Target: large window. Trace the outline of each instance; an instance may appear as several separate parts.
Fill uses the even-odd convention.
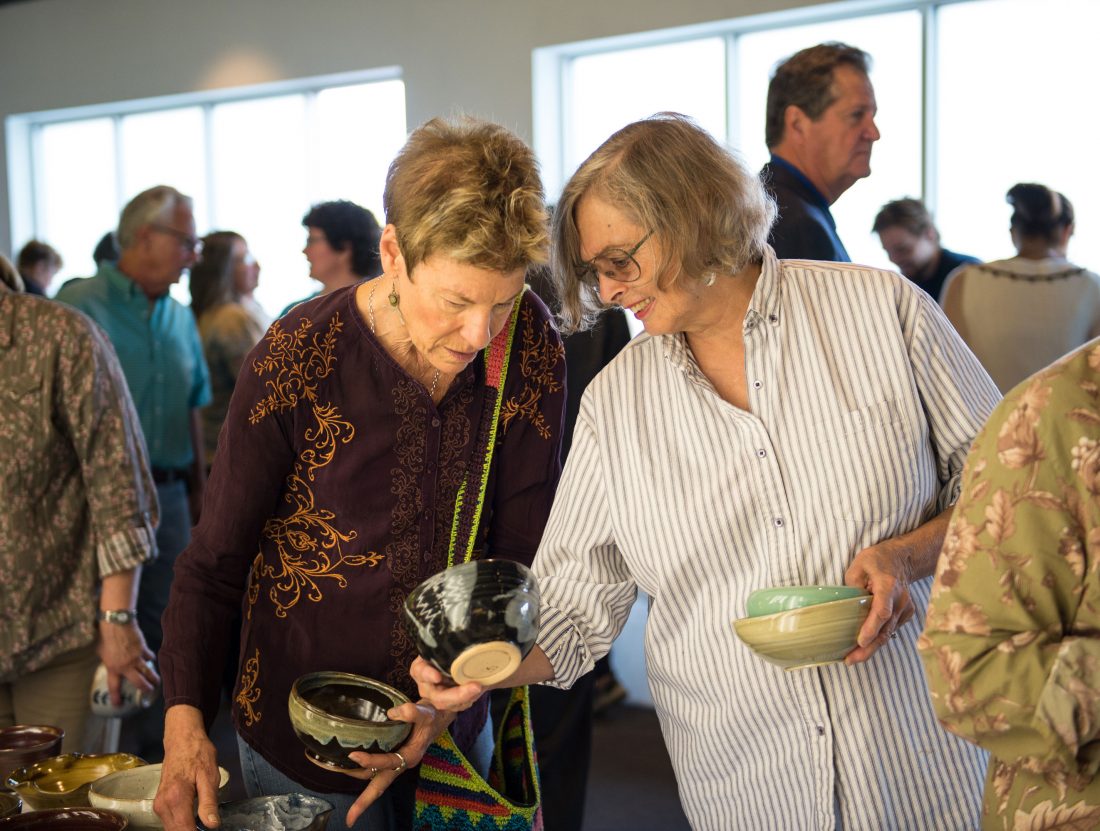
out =
[[[8,131],[30,174],[13,180],[13,242],[17,250],[30,237],[46,240],[60,251],[66,264],[53,289],[69,277],[93,274],[92,249],[103,234],[116,226],[120,209],[133,195],[154,184],[171,184],[194,198],[198,231],[233,230],[245,235],[262,269],[257,298],[272,315],[314,290],[302,252],[306,232],[299,222],[313,202],[348,198],[370,209],[382,223],[382,194],[386,169],[406,136],[404,86],[393,70],[353,78],[317,79],[292,85],[237,90],[212,96],[127,103],[74,112],[51,112],[14,117]],[[185,282],[172,290],[183,303],[189,300]]]
[[[855,184],[833,207],[840,235],[854,260],[891,268],[870,226],[883,203],[904,196],[923,197],[936,216],[946,246],[986,259],[1012,255],[1004,193],[1017,181],[1037,181],[1064,192],[1076,206],[1078,233],[1071,244],[1070,257],[1094,269],[1100,268],[1100,191],[1092,184],[1089,140],[1100,130],[1100,113],[1081,99],[1081,80],[1093,77],[1090,41],[1100,22],[1100,1],[1082,0],[885,0],[875,3],[821,5],[714,24],[537,50],[534,58],[536,143],[554,194],[589,151],[624,123],[662,109],[690,114],[716,137],[735,147],[754,170],[765,162],[764,121],[767,85],[775,63],[804,47],[829,40],[844,41],[870,52],[882,137],[873,150],[871,176]]]

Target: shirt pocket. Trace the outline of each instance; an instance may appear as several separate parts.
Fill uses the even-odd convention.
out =
[[[816,449],[829,482],[823,496],[828,513],[845,520],[867,522],[886,520],[910,509],[919,496],[918,460],[915,435],[896,399],[877,402],[841,415],[821,425]]]
[[[21,490],[25,491],[45,476],[42,454],[48,451],[54,435],[43,378],[32,373],[23,372],[5,378],[0,389],[0,444],[7,456],[2,465],[3,469],[18,482]]]

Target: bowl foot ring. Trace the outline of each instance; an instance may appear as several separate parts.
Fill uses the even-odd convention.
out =
[[[521,663],[520,651],[515,644],[505,641],[494,641],[473,645],[464,650],[451,664],[450,674],[455,681],[460,684],[473,681],[488,686],[503,680],[513,673]]]
[[[331,772],[346,773],[350,770],[361,770],[360,766],[353,763],[346,766],[341,766],[324,759],[307,749],[304,752],[305,757],[311,762],[319,767]]]

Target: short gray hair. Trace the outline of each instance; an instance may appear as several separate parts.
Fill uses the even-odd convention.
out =
[[[123,251],[133,245],[138,229],[147,224],[163,221],[170,221],[173,213],[180,204],[192,211],[192,199],[170,186],[158,185],[141,192],[130,200],[121,213],[117,233],[118,245]]]
[[[609,138],[582,163],[563,190],[554,217],[551,258],[553,277],[562,305],[560,321],[565,334],[590,326],[602,307],[597,294],[581,282],[574,269],[580,258],[580,241],[575,219],[576,206],[586,194],[596,195],[657,237],[665,254],[657,278],[661,289],[680,279],[703,279],[706,271],[735,274],[752,262],[761,262],[776,212],[774,200],[766,193],[759,179],[740,159],[684,114],[663,112],[624,127]]]

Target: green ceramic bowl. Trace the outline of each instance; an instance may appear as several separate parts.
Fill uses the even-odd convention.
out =
[[[91,783],[114,772],[146,765],[145,761],[131,754],[123,753],[83,755],[78,752],[49,758],[13,772],[6,784],[21,796],[27,807],[34,811],[46,809],[89,806],[88,793]]]
[[[746,603],[746,612],[750,618],[845,599],[868,596],[868,592],[863,589],[847,586],[809,585],[807,586],[787,586],[759,589],[750,593]]]
[[[736,634],[753,652],[765,660],[788,670],[835,663],[842,660],[856,645],[856,637],[870,610],[872,598],[868,595],[823,603],[773,614],[739,619],[733,623]]]

